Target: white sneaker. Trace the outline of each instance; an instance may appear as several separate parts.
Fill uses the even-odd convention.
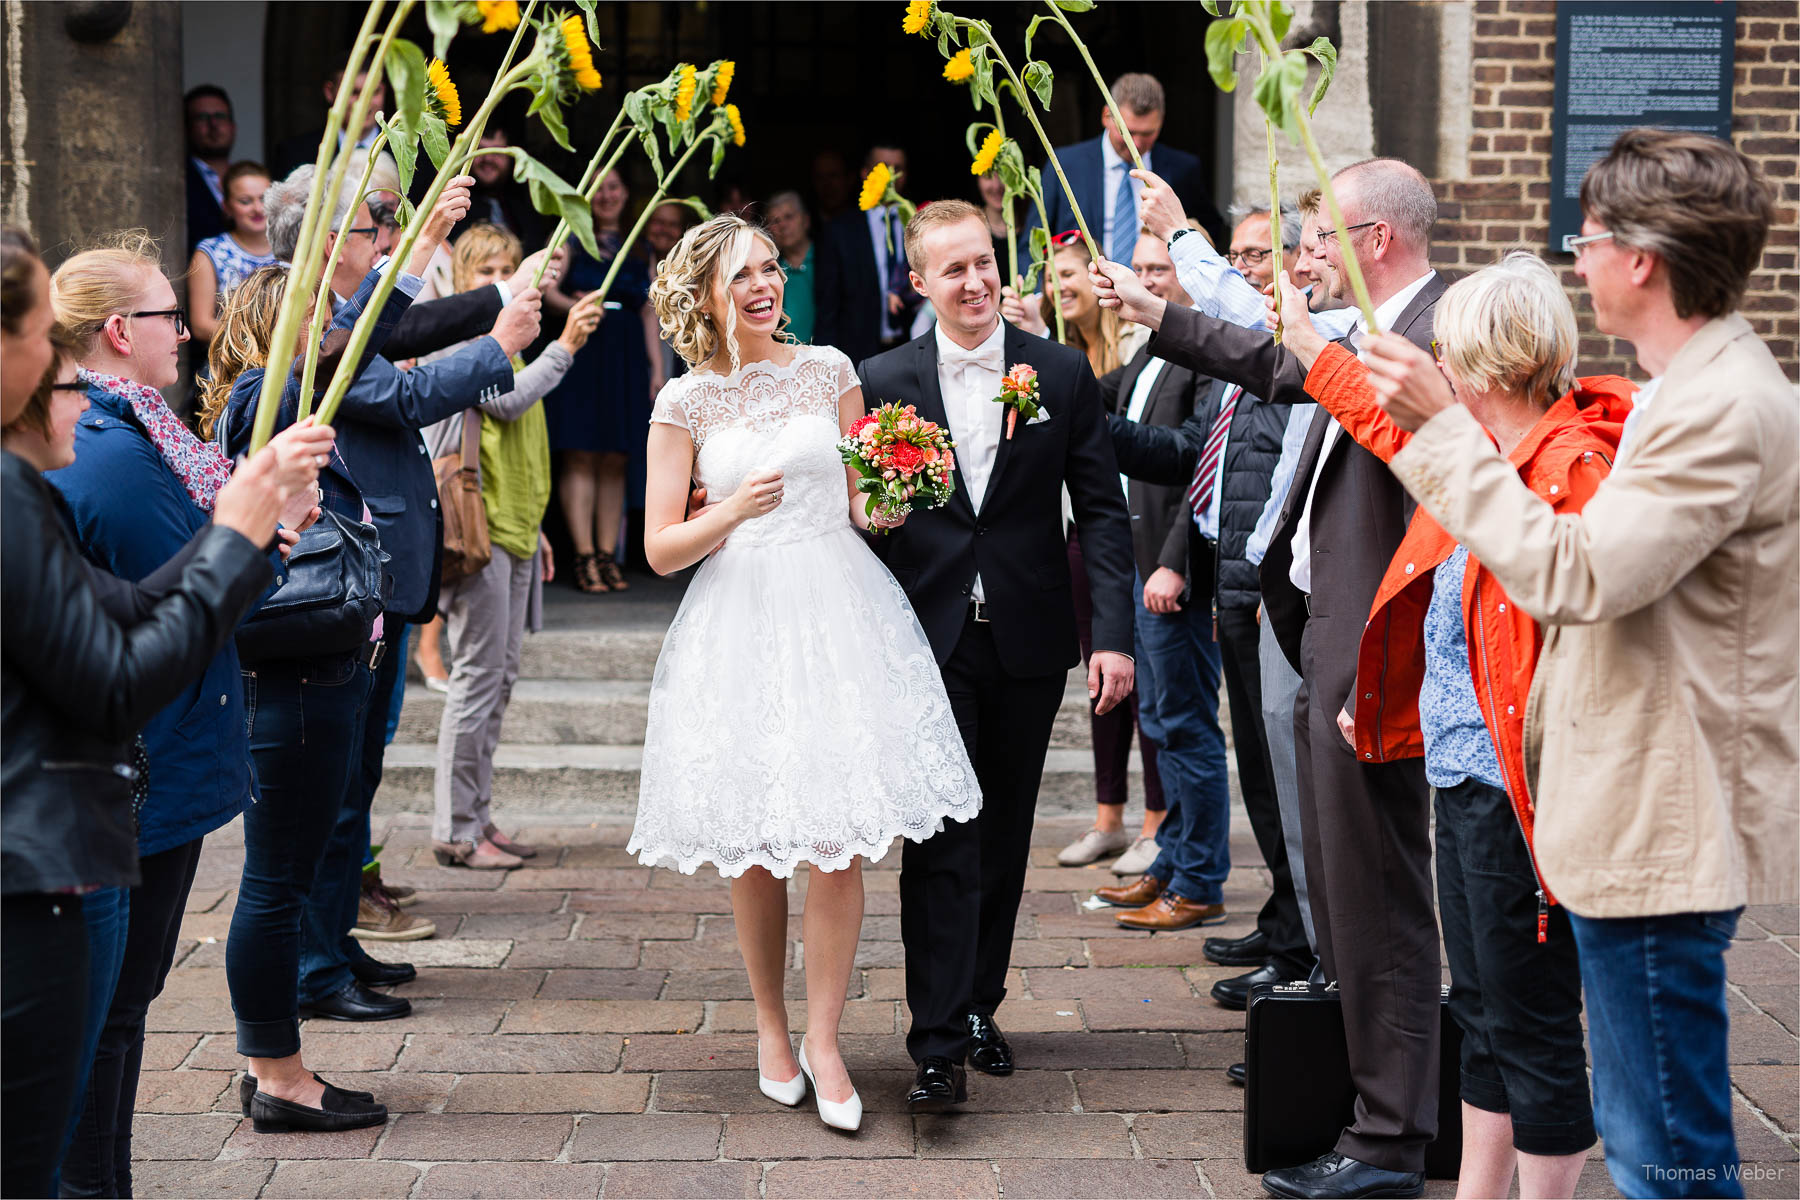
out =
[[[1088,831],[1075,841],[1060,851],[1057,857],[1058,863],[1063,866],[1084,866],[1124,850],[1131,844],[1132,838],[1123,829],[1107,832],[1095,828]]]
[[[798,1055],[799,1064],[807,1082],[811,1084],[820,1117],[827,1126],[849,1132],[855,1132],[859,1129],[863,1110],[859,1095],[853,1087],[851,1097],[845,1102],[828,1101],[818,1089],[807,1059],[805,1037],[803,1036]]]
[[[1148,870],[1158,856],[1159,848],[1153,836],[1138,837],[1110,868],[1116,874],[1122,876],[1139,875]]]
[[[785,1082],[772,1079],[763,1072],[761,1065],[761,1050],[759,1042],[758,1057],[759,1089],[764,1095],[780,1104],[791,1107],[798,1105],[803,1101],[806,1093],[806,1074],[798,1073],[791,1079]]]

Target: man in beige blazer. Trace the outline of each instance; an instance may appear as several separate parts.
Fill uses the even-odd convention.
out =
[[[1741,1195],[1731,1113],[1724,954],[1744,905],[1789,902],[1796,898],[1798,613],[1800,609],[1800,404],[1777,362],[1736,309],[1774,218],[1773,191],[1751,161],[1729,144],[1701,136],[1638,128],[1624,133],[1582,182],[1583,234],[1565,242],[1592,294],[1598,329],[1630,341],[1650,379],[1625,427],[1615,468],[1580,514],[1560,515],[1531,494],[1424,355],[1404,339],[1384,336],[1368,348],[1377,389],[1392,417],[1417,435],[1390,465],[1409,492],[1500,579],[1512,599],[1546,626],[1546,639],[1526,711],[1526,763],[1536,807],[1535,847],[1546,884],[1569,910],[1579,945],[1592,1044],[1596,1114],[1612,1178],[1625,1195]]]

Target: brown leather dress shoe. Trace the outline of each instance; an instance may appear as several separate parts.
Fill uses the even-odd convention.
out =
[[[1103,902],[1112,906],[1139,909],[1155,901],[1162,893],[1164,885],[1162,881],[1147,874],[1139,877],[1126,884],[1095,889],[1094,895]]]
[[[1223,903],[1201,904],[1190,901],[1171,892],[1166,892],[1149,905],[1139,909],[1118,914],[1115,919],[1120,925],[1128,928],[1158,931],[1174,931],[1222,921],[1226,915]]]

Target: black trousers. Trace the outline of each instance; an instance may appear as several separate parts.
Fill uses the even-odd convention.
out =
[[[100,1036],[88,1086],[89,1094],[62,1177],[62,1196],[132,1196],[131,1161],[132,1121],[141,1066],[147,1009],[161,991],[174,960],[183,912],[195,875],[204,839],[199,839],[140,860],[141,883],[131,890],[129,923],[121,972]]]
[[[1357,1093],[1353,1121],[1335,1146],[1341,1154],[1391,1171],[1423,1171],[1424,1149],[1437,1133],[1441,993],[1438,930],[1433,906],[1429,798],[1421,758],[1379,765],[1360,761],[1335,724],[1345,697],[1321,695],[1315,683],[1323,617],[1307,623],[1302,643],[1303,683],[1295,705],[1296,748],[1306,870],[1322,969],[1327,981],[1339,983],[1350,1071]]]
[[[40,1197],[50,1195],[62,1152],[64,1133],[83,1081],[78,1079],[88,1001],[89,947],[80,896],[19,893],[0,900],[0,1063],[4,1067],[0,1090],[0,1197]]]
[[[1260,654],[1260,626],[1254,609],[1216,609],[1216,621],[1241,794],[1254,837],[1272,879],[1272,892],[1258,913],[1257,926],[1269,938],[1272,962],[1288,978],[1302,978],[1310,973],[1314,958],[1307,942],[1286,849],[1263,718]]]
[[[944,830],[922,842],[904,842],[900,882],[902,938],[906,953],[906,992],[912,1020],[906,1043],[914,1061],[937,1055],[961,1062],[966,1054],[968,1013],[994,1014],[1004,997],[1006,971],[1028,863],[1030,837],[1046,751],[1066,683],[1066,673],[1025,678],[1011,676],[1000,666],[989,624],[969,622],[942,672],[946,690],[983,793],[982,811],[972,822],[947,821]]]

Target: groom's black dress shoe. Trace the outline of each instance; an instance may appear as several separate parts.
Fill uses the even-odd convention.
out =
[[[1293,981],[1271,963],[1243,975],[1220,980],[1214,984],[1211,990],[1211,996],[1219,1005],[1227,1009],[1242,1011],[1246,1009],[1248,997],[1252,987],[1259,984],[1275,984]]]
[[[1255,967],[1264,965],[1269,959],[1270,942],[1266,933],[1258,928],[1241,937],[1230,939],[1214,937],[1205,939],[1201,951],[1205,958],[1217,965]]]
[[[1311,1162],[1268,1172],[1262,1176],[1263,1188],[1272,1196],[1309,1199],[1329,1197],[1419,1197],[1424,1189],[1424,1172],[1400,1172],[1388,1170],[1331,1152]]]
[[[353,980],[341,989],[317,1001],[299,1006],[302,1017],[320,1017],[345,1021],[375,1021],[401,1018],[411,1014],[412,1008],[409,1000],[372,991],[359,981]]]
[[[976,1070],[992,1076],[1010,1076],[1014,1070],[1014,1062],[1010,1046],[992,1017],[971,1013],[967,1018],[970,1037],[968,1063]]]
[[[907,1097],[908,1109],[914,1113],[938,1113],[947,1111],[967,1099],[966,1076],[963,1066],[954,1063],[947,1057],[930,1056],[919,1062],[914,1085]]]

